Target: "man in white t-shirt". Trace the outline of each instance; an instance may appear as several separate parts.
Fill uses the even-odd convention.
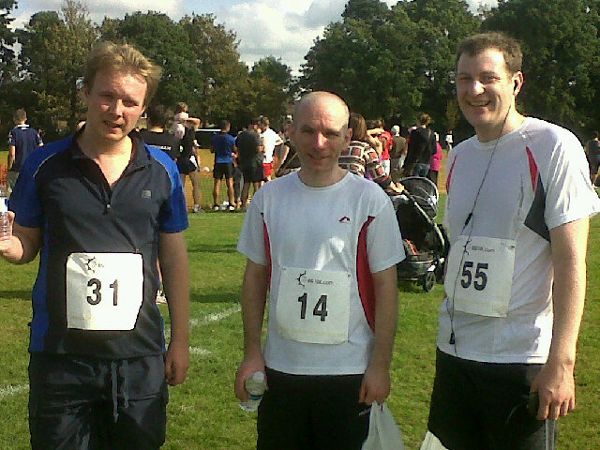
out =
[[[270,122],[268,118],[264,116],[262,116],[259,121],[259,128],[261,132],[261,138],[264,149],[264,158],[263,163],[264,181],[269,181],[272,179],[273,169],[273,162],[276,147],[283,144],[281,137],[276,132],[270,128]]]
[[[516,98],[523,85],[522,54],[518,42],[500,33],[485,33],[468,38],[459,45],[456,78],[458,104],[477,134],[455,147],[448,160],[448,195],[445,218],[451,245],[445,280],[446,298],[440,310],[436,375],[431,401],[427,437],[421,449],[502,450],[551,448],[546,445],[555,440],[555,421],[575,408],[574,370],[577,340],[584,302],[586,278],[585,258],[590,217],[600,211],[600,203],[586,175],[586,160],[580,143],[571,132],[554,124],[521,115],[516,108]]]
[[[405,257],[392,203],[379,186],[338,167],[338,156],[350,141],[351,131],[348,127],[349,111],[342,99],[328,92],[314,92],[303,97],[296,106],[291,136],[301,162],[301,169],[267,184],[256,193],[247,213],[237,249],[247,257],[242,293],[242,310],[244,326],[244,358],[236,375],[235,392],[240,400],[246,401],[245,380],[255,372],[266,371],[268,387],[258,412],[258,449],[360,449],[368,433],[370,405],[375,401],[382,403],[390,392],[390,368],[397,316],[396,264]],[[261,331],[265,310],[267,291],[269,295],[268,333],[264,350],[261,345]]]

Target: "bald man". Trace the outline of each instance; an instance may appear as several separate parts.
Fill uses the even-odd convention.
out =
[[[314,92],[303,97],[295,107],[291,136],[301,162],[301,170],[274,180],[257,192],[248,210],[237,249],[247,257],[242,296],[242,309],[244,328],[244,357],[237,374],[234,391],[242,402],[248,398],[244,385],[246,379],[256,371],[266,371],[268,387],[259,409],[257,449],[360,449],[368,433],[370,404],[383,402],[390,393],[390,367],[397,315],[396,264],[405,257],[392,203],[379,186],[338,166],[338,156],[350,141],[351,131],[348,127],[349,110],[342,99],[328,92]],[[269,295],[268,333],[264,349],[260,346],[267,291]]]

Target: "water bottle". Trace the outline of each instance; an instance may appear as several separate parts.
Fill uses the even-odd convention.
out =
[[[7,196],[6,192],[4,188],[0,187],[0,239],[6,238],[11,236],[11,229],[8,214],[8,207]]]
[[[249,395],[248,400],[244,402],[240,402],[241,409],[247,412],[253,412],[257,410],[266,389],[266,380],[264,372],[260,371],[258,372],[254,372],[245,382],[245,388]]]

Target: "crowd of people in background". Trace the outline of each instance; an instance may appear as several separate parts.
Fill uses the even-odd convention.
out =
[[[211,132],[210,150],[214,155],[212,176],[213,182],[211,211],[245,211],[254,193],[268,181],[300,169],[300,162],[289,134],[293,120],[291,114],[281,119],[279,132],[274,130],[268,117],[258,116],[242,127],[234,126],[226,119],[201,130],[203,119],[190,115],[186,102],[178,102],[171,112],[165,105],[151,104],[146,111],[146,125],[139,130],[143,140],[162,149],[176,162],[184,189],[188,178],[191,184],[192,204],[188,206],[191,213],[203,213],[200,175],[203,170],[197,137],[199,132]],[[433,120],[428,113],[421,113],[413,126],[407,127],[397,124],[388,128],[383,119],[367,120],[357,112],[351,112],[349,125],[353,132],[350,146],[340,155],[339,166],[369,179],[380,185],[390,196],[402,192],[400,179],[411,176],[426,177],[437,186],[444,156],[455,144],[452,128],[443,134],[443,145],[439,133],[431,127]],[[26,112],[19,108],[14,115],[15,126],[9,134],[9,189],[13,186],[23,161],[42,141],[38,131],[26,124]],[[595,131],[585,146],[592,183],[596,182],[600,159],[599,133]],[[226,191],[225,200],[221,202],[221,186],[224,180]],[[85,124],[85,119],[77,125],[79,131]]]
[[[216,127],[201,129],[202,119],[190,116],[187,103],[179,102],[172,117],[164,105],[151,105],[147,111],[146,128],[139,130],[146,143],[157,146],[169,154],[176,162],[184,188],[188,177],[191,181],[193,205],[189,208],[192,213],[204,212],[201,205],[200,175],[202,168],[197,137],[198,132],[210,132],[210,150],[214,155],[212,176],[213,182],[211,211],[245,211],[253,194],[267,182],[300,169],[300,161],[290,137],[290,131],[293,123],[291,114],[282,119],[279,133],[274,130],[268,117],[259,115],[236,132],[230,121],[226,119],[220,121]],[[430,129],[431,117],[424,113],[419,117],[416,125],[406,128],[396,124],[388,129],[383,119],[366,120],[360,113],[352,112],[348,126],[353,130],[351,144],[340,154],[339,166],[364,177],[380,185],[390,195],[402,193],[401,178],[411,176],[426,176],[437,186],[439,172],[444,154],[438,133]],[[445,134],[446,150],[452,149],[452,129]],[[224,181],[226,191],[225,200],[221,202],[221,187]]]

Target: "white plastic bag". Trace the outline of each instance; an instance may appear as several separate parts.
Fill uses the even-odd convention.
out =
[[[363,445],[361,450],[404,450],[404,446],[402,436],[399,428],[386,404],[372,403],[370,414],[369,433]]]
[[[428,431],[422,444],[420,448],[420,450],[448,450],[442,444],[436,436],[434,435],[429,431]]]

